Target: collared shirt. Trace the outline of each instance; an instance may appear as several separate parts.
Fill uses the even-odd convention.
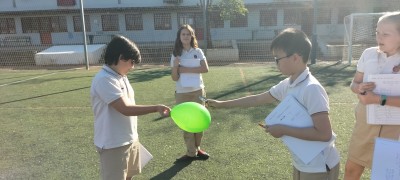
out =
[[[204,88],[205,87],[203,81],[201,73],[182,73],[181,72],[180,77],[176,83],[176,92],[179,93],[184,93],[196,91]],[[200,67],[200,61],[206,61],[206,57],[204,55],[203,51],[199,48],[192,48],[187,51],[183,50],[181,55],[180,58],[180,66],[187,67]],[[173,67],[175,56],[171,55],[171,67]]]
[[[127,97],[133,106],[135,103],[133,89],[130,84],[127,76],[121,76],[105,64],[102,69],[98,72],[92,81],[91,90],[90,89],[92,108],[94,115],[94,144],[98,147],[104,149],[108,149],[123,146],[138,141],[137,124],[137,116],[125,116],[113,108],[110,103],[122,97]]]
[[[372,47],[367,49],[362,53],[362,54],[358,62],[357,67],[357,71],[364,73],[363,78],[363,82],[368,82],[368,75],[379,74],[390,74],[394,73],[393,71],[393,67],[399,65],[400,63],[400,53],[398,53],[389,57],[387,57],[386,53],[380,52],[377,47]]]
[[[320,112],[329,112],[329,100],[327,94],[325,90],[316,78],[309,72],[308,66],[297,78],[297,79],[290,83],[290,77],[286,78],[276,85],[272,87],[269,91],[272,96],[278,100],[281,101],[289,94],[293,95],[307,110],[310,115]],[[312,173],[321,172],[326,172],[326,164],[330,168],[332,168],[338,164],[340,160],[339,153],[336,148],[333,140],[332,143],[313,159],[309,164],[304,164],[292,151],[292,163],[299,171],[304,172]],[[336,138],[333,135],[332,138]]]

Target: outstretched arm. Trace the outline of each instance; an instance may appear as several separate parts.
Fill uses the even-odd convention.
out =
[[[166,106],[161,104],[157,105],[133,105],[129,103],[129,100],[124,97],[122,97],[110,103],[111,106],[115,109],[122,114],[126,116],[138,116],[156,112],[159,112],[160,115],[164,117],[168,117],[170,114],[170,108]]]
[[[208,99],[207,103],[209,104],[207,105],[211,107],[222,108],[243,107],[252,107],[266,104],[276,102],[277,100],[267,91],[268,92],[260,93],[261,94],[247,96],[235,99],[223,101],[220,101],[212,99]]]

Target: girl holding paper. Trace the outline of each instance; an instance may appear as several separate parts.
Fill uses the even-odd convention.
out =
[[[373,92],[376,86],[374,82],[368,82],[368,75],[385,74],[399,74],[400,54],[400,11],[387,13],[379,18],[376,30],[376,39],[378,46],[369,48],[363,52],[357,65],[357,70],[353,79],[350,87],[353,92],[357,94],[359,102],[355,109],[356,121],[352,136],[349,144],[348,159],[346,163],[344,178],[346,180],[360,179],[365,167],[371,168],[374,148],[375,138],[380,137],[398,140],[400,134],[400,122],[396,125],[380,124],[369,124],[367,121],[367,115],[366,106],[375,104],[382,106],[388,106],[397,107],[396,114],[400,114],[400,96],[389,96],[386,94],[377,94]]]
[[[172,80],[176,82],[175,100],[177,104],[185,102],[196,102],[205,105],[199,98],[199,96],[205,96],[204,84],[201,73],[208,73],[208,65],[204,53],[198,46],[193,28],[189,25],[185,24],[180,27],[178,31],[172,56],[171,57],[171,64],[172,68],[171,73]],[[197,133],[191,133],[184,131],[184,140],[187,150],[186,154],[177,160],[179,161],[201,159],[208,159],[209,155],[204,151],[199,148],[203,137],[203,132]]]

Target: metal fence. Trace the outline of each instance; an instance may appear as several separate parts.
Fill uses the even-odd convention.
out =
[[[400,3],[396,0],[358,0],[349,2],[344,0],[242,0],[248,12],[244,15],[232,15],[232,20],[225,20],[221,18],[221,7],[217,5],[222,0],[154,0],[150,1],[114,0],[103,1],[93,0],[6,0],[0,2],[0,68],[24,68],[63,67],[71,65],[85,66],[87,61],[89,65],[99,65],[103,63],[101,55],[106,45],[115,34],[121,34],[133,40],[139,47],[141,51],[143,64],[159,64],[168,65],[172,51],[178,28],[181,24],[190,24],[195,30],[200,47],[206,52],[207,59],[210,65],[220,65],[232,63],[273,62],[273,58],[269,49],[270,43],[274,36],[284,28],[291,27],[303,30],[311,39],[315,48],[311,57],[318,60],[327,61],[341,61],[346,47],[344,17],[352,13],[369,13],[389,11],[394,11],[400,9]]]

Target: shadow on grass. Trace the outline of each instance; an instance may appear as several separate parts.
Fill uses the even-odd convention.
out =
[[[22,101],[34,99],[53,95],[61,94],[69,92],[76,91],[84,89],[87,89],[91,87],[89,86],[87,87],[83,87],[69,90],[63,91],[52,93],[41,95],[31,97],[20,99],[9,101],[4,102],[0,102],[0,105],[8,104],[10,103]]]
[[[162,69],[164,70],[156,69],[152,69],[150,70],[135,70],[133,73],[129,74],[128,73],[128,78],[132,84],[132,82],[140,82],[151,81],[155,79],[161,78],[165,76],[170,76],[171,72],[171,70],[169,69]]]
[[[160,180],[171,179],[179,172],[186,167],[192,163],[192,161],[182,161],[184,162],[175,163],[169,168],[163,172],[149,179],[154,180]]]

